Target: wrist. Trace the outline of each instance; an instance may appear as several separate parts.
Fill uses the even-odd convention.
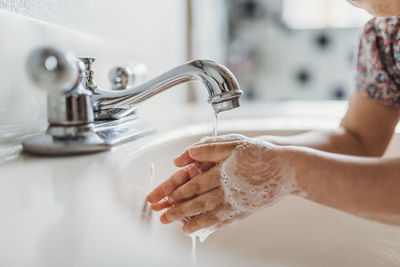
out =
[[[284,136],[266,135],[262,136],[258,136],[254,138],[254,139],[269,143],[275,145],[282,146],[286,146],[290,144],[288,137]]]
[[[291,178],[296,186],[294,186],[295,190],[290,194],[305,197],[310,194],[310,192],[307,178],[313,176],[313,172],[317,170],[316,169],[317,164],[315,160],[315,155],[307,148],[292,146],[284,146],[278,148],[280,156],[286,164],[285,168],[290,169],[293,174]]]

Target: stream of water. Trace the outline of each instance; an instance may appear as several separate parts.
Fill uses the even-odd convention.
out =
[[[214,231],[207,229],[202,229],[198,231],[189,235],[191,237],[192,241],[191,260],[193,266],[197,265],[197,257],[196,253],[197,243],[197,237],[199,237],[199,241],[202,242],[212,233],[214,232]],[[218,134],[218,128],[217,130],[218,124],[218,113],[214,113],[213,122],[213,129],[212,133],[214,138],[217,138]]]
[[[214,113],[213,122],[213,137],[216,138],[218,133],[217,129],[218,123],[218,113]]]

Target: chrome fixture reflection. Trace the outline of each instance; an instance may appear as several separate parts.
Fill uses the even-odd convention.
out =
[[[49,155],[77,154],[108,150],[114,145],[131,141],[155,131],[154,126],[140,119],[135,113],[137,104],[167,89],[188,81],[201,81],[209,93],[208,101],[216,113],[239,107],[239,98],[243,94],[235,77],[226,67],[209,60],[195,60],[179,66],[157,77],[138,86],[133,86],[146,72],[145,67],[139,64],[133,67],[115,67],[108,73],[113,89],[107,90],[99,87],[94,80],[93,58],[77,58],[70,53],[51,48],[40,48],[31,53],[27,62],[27,71],[33,82],[39,87],[47,91],[47,109],[49,125],[45,133],[30,137],[23,141],[24,150],[31,153]]]

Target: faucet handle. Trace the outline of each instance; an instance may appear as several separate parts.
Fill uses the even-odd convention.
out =
[[[111,69],[109,73],[109,79],[112,85],[112,90],[122,90],[129,89],[135,84],[142,82],[145,78],[147,73],[147,69],[145,65],[138,63],[132,67],[128,66],[117,66]]]
[[[94,63],[96,59],[93,57],[78,57],[79,60],[83,63],[85,67],[86,79],[86,87],[90,89],[93,89],[97,87],[97,86],[94,79],[94,74],[95,68],[94,70],[93,63]]]
[[[83,67],[76,59],[74,55],[68,52],[49,47],[45,47],[43,48],[39,48],[30,53],[26,65],[28,74],[34,83],[39,87],[50,93],[64,92],[68,91],[81,81],[80,73]]]
[[[93,67],[93,63],[94,63],[96,59],[93,57],[78,57],[78,59],[79,59],[84,63],[86,71],[87,70],[94,70]]]
[[[112,90],[122,90],[131,88],[135,78],[132,68],[128,66],[116,66],[109,71],[109,79],[110,81],[112,86]]]

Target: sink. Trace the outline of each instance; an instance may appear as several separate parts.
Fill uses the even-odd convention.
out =
[[[193,125],[163,134],[147,137],[142,140],[119,147],[111,152],[76,157],[42,158],[21,155],[0,165],[0,222],[0,266],[191,266],[191,239],[183,234],[178,223],[165,226],[159,222],[157,213],[150,214],[144,202],[147,191],[165,179],[176,170],[172,163],[172,159],[190,145],[209,132],[208,125]],[[251,216],[239,223],[214,233],[197,246],[197,266],[400,266],[400,228],[369,221],[295,197],[287,197],[278,203]],[[256,129],[246,130],[238,129],[224,129],[250,136],[265,134],[288,135],[299,133],[303,130],[270,130]]]
[[[400,228],[372,222],[295,197],[288,197],[277,204],[249,217],[241,222],[213,234],[204,242],[197,246],[197,266],[389,266],[400,264]],[[171,160],[188,146],[200,139],[202,135],[192,135],[171,140],[145,151],[139,155],[126,166],[127,170],[134,171],[135,175],[125,170],[118,177],[120,188],[128,188],[137,185],[138,178],[148,176],[150,163],[154,163],[156,184],[167,178],[175,169],[172,164]],[[179,223],[165,226],[157,222],[154,222],[153,236],[158,240],[173,240],[174,246],[179,244],[179,252],[177,257],[188,258],[190,253],[191,245],[191,240],[182,234]],[[302,131],[284,131],[244,131],[240,133],[249,136],[255,136],[263,134],[282,135],[296,134]],[[146,183],[146,178],[140,180]],[[149,186],[142,183],[143,187]],[[129,206],[129,202],[123,205]],[[131,194],[127,193],[126,198]]]

